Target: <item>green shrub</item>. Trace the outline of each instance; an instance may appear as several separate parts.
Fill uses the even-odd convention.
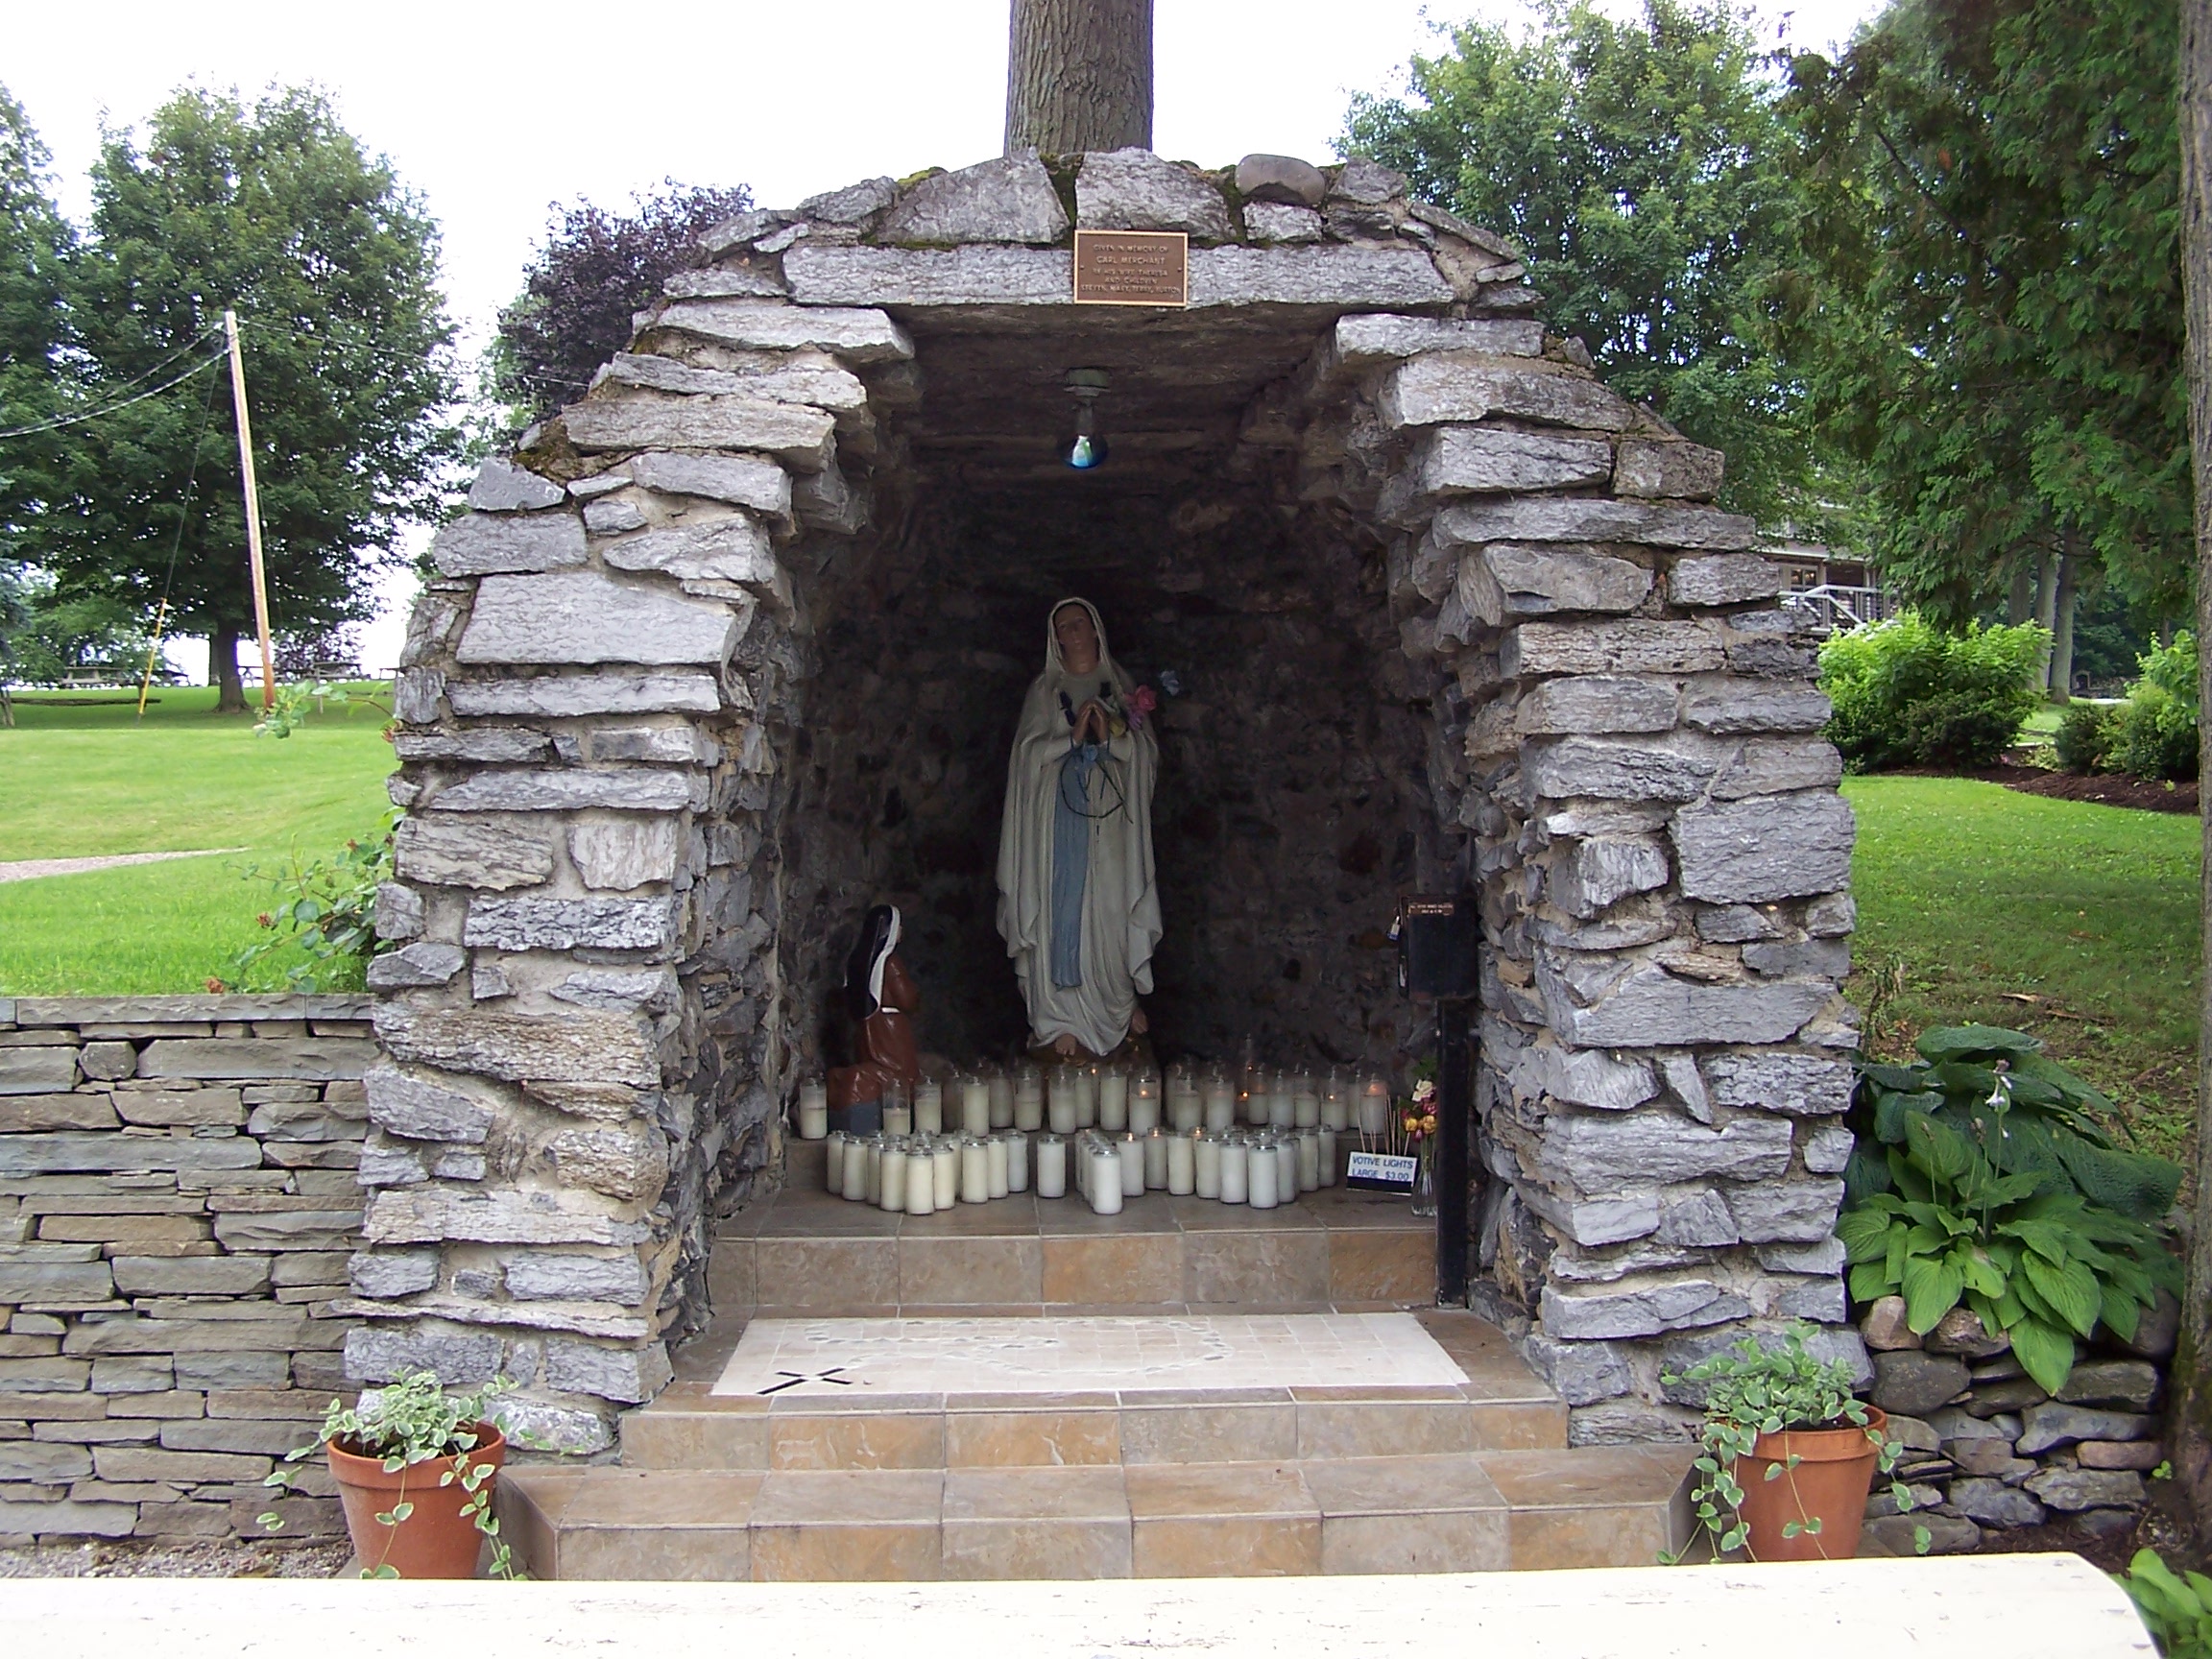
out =
[[[2049,636],[2037,626],[1969,628],[1961,634],[1946,634],[1910,611],[1888,620],[1832,637],[1820,649],[1820,683],[1835,708],[1826,733],[1853,770],[1867,771],[1908,765],[1990,765],[2013,740],[2039,700],[2031,679]]]
[[[2056,738],[2056,755],[2060,769],[2084,775],[2108,769],[2110,752],[2117,733],[2117,709],[2090,703],[2074,703],[2067,708]]]
[[[2191,632],[2178,631],[2172,645],[2154,649],[2138,660],[2142,674],[2127,702],[2116,712],[2105,764],[2111,769],[2151,780],[2189,780],[2198,773],[2197,643]]]
[[[2165,1659],[2212,1659],[2212,1579],[2199,1573],[2174,1574],[2155,1550],[2146,1548],[2135,1552],[2126,1575],[2115,1575],[2129,1596]]]

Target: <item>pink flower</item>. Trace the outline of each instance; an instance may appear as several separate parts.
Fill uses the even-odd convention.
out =
[[[1123,702],[1129,724],[1133,727],[1142,728],[1146,718],[1158,708],[1158,696],[1149,685],[1140,685],[1129,693]]]

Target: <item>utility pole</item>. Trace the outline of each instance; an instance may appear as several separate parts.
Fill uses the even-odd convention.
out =
[[[240,338],[234,310],[226,309],[224,316],[244,492],[245,514],[255,616],[262,669],[262,702],[265,714],[273,708],[275,699],[274,672],[260,519]]]

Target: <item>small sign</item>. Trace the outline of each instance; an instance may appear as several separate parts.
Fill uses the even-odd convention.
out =
[[[1416,1158],[1356,1150],[1349,1157],[1345,1181],[1347,1187],[1362,1190],[1407,1193],[1412,1190],[1418,1166]]]
[[[1184,232],[1078,229],[1075,233],[1073,301],[1081,303],[1180,307],[1188,304],[1188,235]]]

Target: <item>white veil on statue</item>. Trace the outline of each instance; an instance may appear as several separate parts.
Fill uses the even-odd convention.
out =
[[[1094,1056],[1109,1053],[1125,1041],[1140,995],[1152,991],[1151,957],[1162,931],[1153,859],[1151,807],[1159,753],[1150,726],[1133,722],[1086,761],[1070,764],[1072,714],[1093,698],[1123,715],[1132,685],[1112,659],[1099,613],[1085,599],[1064,599],[1047,612],[1046,667],[1027,692],[1011,753],[998,867],[998,924],[1022,984],[1035,1046],[1070,1035]],[[1088,612],[1098,639],[1099,662],[1092,672],[1075,676],[1063,661],[1052,619],[1071,603]],[[1089,848],[1079,872],[1064,858],[1055,882],[1055,849]],[[1080,916],[1079,948],[1071,933]]]

